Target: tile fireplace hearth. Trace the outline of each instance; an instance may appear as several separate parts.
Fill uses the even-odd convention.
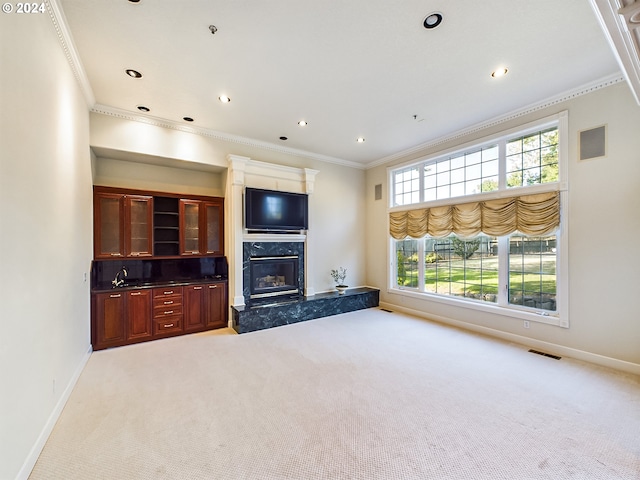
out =
[[[321,293],[310,297],[297,296],[292,298],[262,298],[244,306],[232,307],[233,328],[239,333],[245,333],[314,319],[379,306],[379,290],[374,288],[362,287],[347,290],[345,294],[341,295],[336,292]]]

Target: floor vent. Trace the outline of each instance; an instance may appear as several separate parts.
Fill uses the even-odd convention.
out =
[[[393,311],[383,308],[380,308],[380,310],[388,313],[393,313]]]
[[[561,358],[562,357],[551,354],[535,350],[531,349],[527,352],[533,353],[551,358],[555,359],[556,360],[560,360]]]

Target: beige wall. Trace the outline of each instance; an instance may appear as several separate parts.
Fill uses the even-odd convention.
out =
[[[414,310],[426,316],[436,316],[445,321],[461,322],[469,328],[490,329],[509,338],[532,342],[544,342],[566,348],[558,350],[578,355],[582,352],[589,352],[585,357],[596,361],[601,356],[622,361],[612,363],[637,371],[640,366],[640,324],[636,298],[640,279],[640,257],[637,244],[640,234],[640,109],[634,101],[626,84],[617,84],[458,140],[396,161],[402,163],[565,110],[569,112],[569,206],[566,220],[569,238],[570,329],[532,322],[530,329],[525,329],[521,320],[394,294],[387,292],[388,253],[387,212],[388,201],[387,164],[367,170],[367,282],[382,289],[381,300],[390,306]],[[608,155],[604,158],[578,162],[577,132],[604,124],[608,127]],[[376,184],[383,184],[384,200],[373,201],[373,191]]]
[[[97,158],[95,162],[95,172],[92,183],[95,185],[172,193],[224,197],[223,174],[219,173],[180,168],[104,158]]]
[[[89,283],[84,276],[89,272],[92,255],[91,165],[88,145],[89,131],[88,108],[75,80],[48,15],[4,15],[0,16],[0,39],[2,62],[0,77],[0,302],[2,306],[0,350],[0,479],[26,478],[87,358],[90,345]]]

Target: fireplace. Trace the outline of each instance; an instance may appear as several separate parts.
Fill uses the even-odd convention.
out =
[[[292,296],[303,296],[305,292],[304,242],[293,242],[281,241],[279,242],[243,242],[243,296],[246,305],[264,302],[273,296],[273,301],[280,301]]]
[[[282,256],[256,257],[250,258],[250,299],[296,294],[300,293],[298,282],[298,262],[299,260],[297,255]]]

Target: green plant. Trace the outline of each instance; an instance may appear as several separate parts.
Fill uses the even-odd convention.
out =
[[[454,253],[458,256],[465,259],[469,259],[478,249],[481,243],[479,239],[472,240],[466,241],[453,237],[452,240],[452,245]]]
[[[337,286],[346,286],[342,283],[346,280],[347,271],[344,267],[340,267],[337,269],[332,269],[331,271],[331,275]]]
[[[435,252],[429,252],[425,257],[425,263],[434,263],[438,261],[443,259],[443,257],[439,255]]]

